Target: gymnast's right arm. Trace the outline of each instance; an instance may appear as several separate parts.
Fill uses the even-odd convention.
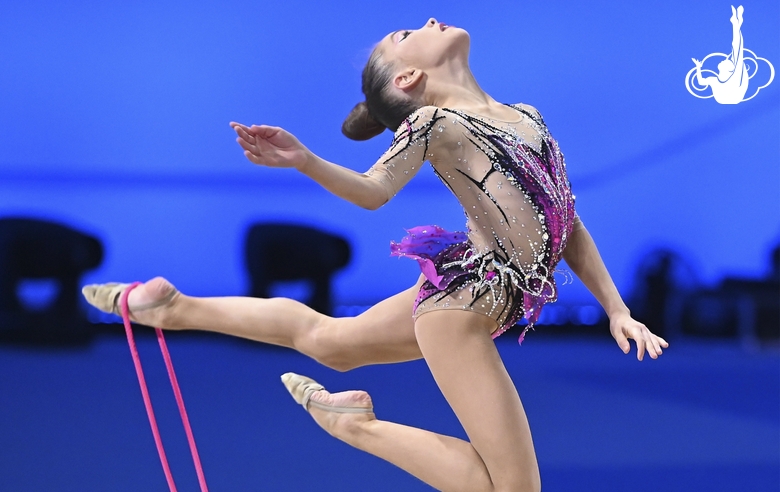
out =
[[[293,135],[281,128],[263,125],[249,127],[236,123],[230,123],[238,135],[238,142],[244,150],[244,154],[251,162],[272,167],[294,167],[315,181],[331,193],[366,209],[375,210],[394,197],[419,170],[425,161],[433,156],[433,146],[429,140],[431,126],[437,119],[437,107],[422,107],[410,115],[398,129],[389,148],[371,168],[363,174],[322,159],[304,146]]]
[[[299,171],[311,178],[331,193],[368,210],[375,210],[382,206],[386,201],[384,188],[380,182],[366,175],[327,161],[310,152],[308,158],[303,166],[299,168]]]
[[[234,122],[230,124],[238,135],[237,141],[242,148],[247,159],[256,164],[279,168],[294,168],[307,175],[333,194],[364,208],[371,209],[379,208],[384,201],[379,200],[386,193],[380,183],[365,175],[324,160],[316,155],[307,148],[294,136],[282,128],[265,125],[254,125],[250,127]]]

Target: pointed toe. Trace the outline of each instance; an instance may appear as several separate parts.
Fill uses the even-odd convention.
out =
[[[310,405],[327,411],[341,413],[373,413],[373,407],[353,406],[348,407],[328,405],[312,400],[311,397],[314,393],[321,390],[326,390],[323,386],[312,379],[295,373],[290,372],[282,375],[281,379],[288,391],[299,405],[300,403],[308,412]]]
[[[290,372],[282,375],[281,379],[288,391],[298,404],[300,404],[308,410],[308,405],[309,399],[314,392],[325,389],[322,385],[307,377],[294,373]]]
[[[83,287],[82,292],[87,302],[103,312],[122,315],[117,302],[122,292],[131,284],[113,283],[107,283],[105,284],[91,284]]]

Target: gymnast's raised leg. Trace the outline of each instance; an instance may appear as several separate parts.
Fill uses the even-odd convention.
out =
[[[379,303],[357,317],[336,318],[324,315],[295,300],[285,298],[219,297],[198,298],[185,295],[164,278],[157,277],[131,291],[128,299],[131,321],[168,330],[194,329],[217,332],[266,343],[292,348],[335,370],[343,371],[364,365],[399,362],[422,358],[415,336],[412,309],[415,297],[424,279],[421,275],[416,285]],[[111,298],[107,304],[95,301],[106,288],[100,285],[91,285],[82,289],[88,301],[102,310],[111,312],[116,300]],[[172,296],[170,301],[156,308],[133,311],[133,306],[142,306]]]

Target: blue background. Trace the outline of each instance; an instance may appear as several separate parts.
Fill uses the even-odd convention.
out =
[[[228,122],[284,126],[323,158],[363,172],[389,146],[390,132],[362,144],[341,136],[341,122],[360,99],[360,73],[372,46],[391,30],[420,27],[430,15],[471,32],[471,66],[482,87],[500,102],[527,102],[540,110],[565,154],[580,213],[621,290],[630,289],[634,264],[652,245],[669,245],[691,256],[703,281],[713,281],[725,273],[764,274],[769,247],[780,239],[780,129],[778,83],[773,83],[754,99],[735,106],[692,97],[683,83],[694,58],[731,50],[730,6],[725,2],[675,2],[629,5],[619,2],[498,2],[483,10],[466,1],[412,8],[364,2],[207,3],[203,2],[30,2],[5,4],[0,11],[0,206],[4,212],[53,217],[100,236],[106,244],[106,261],[85,280],[168,278],[183,290],[196,295],[243,293],[248,286],[241,255],[245,226],[255,220],[280,219],[312,224],[347,236],[355,248],[354,262],[335,279],[336,302],[366,305],[412,285],[419,267],[412,261],[389,257],[389,240],[402,238],[405,228],[433,222],[451,229],[464,229],[463,211],[427,167],[398,197],[374,213],[335,198],[295,171],[260,168],[245,160]],[[778,65],[780,10],[776,1],[746,4],[744,32],[745,46]],[[563,298],[590,299],[579,283],[562,291]]]
[[[780,92],[778,79],[751,100],[735,106],[690,96],[683,81],[695,58],[731,50],[730,3],[718,1],[651,2],[497,1],[482,5],[469,1],[400,3],[287,1],[283,2],[57,2],[35,1],[0,3],[0,215],[27,215],[57,220],[102,238],[107,252],[102,266],[86,275],[84,282],[144,280],[162,274],[190,295],[239,295],[249,288],[242,257],[245,228],[254,221],[281,220],[310,224],[348,237],[353,247],[353,262],[334,278],[335,302],[342,306],[371,304],[413,285],[420,270],[414,262],[389,257],[389,241],[404,236],[404,228],[433,223],[455,230],[464,228],[462,209],[427,168],[393,200],[376,212],[362,210],[331,195],[293,171],[261,168],[245,160],[227,123],[282,125],[323,158],[363,172],[390,145],[390,133],[360,144],[342,137],[339,127],[353,105],[362,100],[360,74],[372,46],[391,30],[421,27],[430,16],[470,31],[472,69],[484,90],[503,103],[525,102],[540,110],[565,155],[579,210],[618,286],[625,295],[633,290],[636,264],[652,248],[665,245],[683,253],[693,266],[697,282],[710,286],[726,275],[761,277],[767,272],[769,250],[780,240]],[[80,431],[67,438],[68,420],[48,428],[40,422],[62,410],[49,407],[120,383],[118,378],[75,377],[68,391],[44,377],[63,398],[56,400],[33,374],[75,374],[92,375],[120,349],[105,341],[88,352],[4,352],[1,359],[5,415],[0,436],[0,474],[18,490],[145,490],[147,485],[132,485],[137,474],[102,470],[84,461],[57,461],[45,446],[75,446],[66,456],[94,453]],[[96,452],[120,470],[138,454],[148,460],[137,467],[163,488],[128,360],[120,360],[128,387],[126,399],[102,400],[105,414],[133,405],[137,422],[87,419],[80,428],[85,432],[139,434],[138,448]],[[243,477],[247,482],[225,482],[214,490],[303,490],[292,483],[302,466],[287,460],[265,468],[258,453],[233,462],[223,476]],[[768,0],[745,3],[744,45],[780,68],[780,3]],[[305,437],[290,437],[292,426],[257,421],[254,428],[204,438],[212,464],[254,431],[269,443],[291,438],[294,448],[307,448]],[[209,340],[217,354],[182,339],[203,363],[202,376],[224,384],[233,376],[218,365],[221,350],[235,349],[238,360],[264,359],[265,349]],[[770,401],[777,411],[775,358],[759,370],[767,386],[744,390],[747,401]],[[578,280],[560,289],[561,304],[596,304]],[[630,481],[651,479],[656,459],[623,462]],[[357,451],[332,464],[333,454],[323,451],[318,458],[341,468],[333,480],[360,469]],[[551,448],[557,421],[537,438],[540,457],[559,455],[569,444]],[[760,434],[778,438],[778,413],[759,410]],[[558,462],[559,478],[587,466],[587,451]],[[772,481],[776,476],[777,445],[755,461]],[[225,406],[253,388],[238,384],[213,399]],[[66,468],[47,482],[26,481],[56,462]],[[694,473],[706,478],[734,457],[726,453]],[[275,385],[275,393],[244,404],[272,407],[286,398]],[[589,345],[591,357],[581,356],[581,368],[593,368],[603,349]],[[390,486],[403,475],[399,471],[390,482],[367,490],[409,490],[418,485]],[[368,376],[334,380],[338,386],[363,384]],[[735,367],[747,367],[753,360],[733,353]],[[750,86],[768,80],[764,64]],[[278,472],[277,486],[255,485]],[[217,408],[208,408],[201,421],[221,416]],[[688,390],[706,392],[693,376]],[[535,397],[542,417],[545,390]],[[425,376],[424,366],[411,364],[409,370]],[[10,451],[25,442],[32,447],[23,453]],[[268,351],[276,357],[293,357],[285,351]],[[612,342],[603,353],[619,356]],[[717,386],[714,373],[699,375]],[[313,428],[302,428],[301,436],[317,434]],[[632,381],[616,386],[631,393]],[[688,462],[672,457],[664,465]],[[717,449],[703,442],[695,449]],[[360,490],[359,480],[345,490]]]

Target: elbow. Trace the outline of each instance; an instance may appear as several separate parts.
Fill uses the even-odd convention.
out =
[[[388,201],[388,199],[377,196],[372,198],[372,199],[365,203],[361,204],[362,208],[372,211],[376,210],[382,207]]]
[[[365,209],[373,211],[378,209],[388,202],[390,198],[389,196],[390,191],[378,181],[374,180],[368,181],[368,186],[361,191],[361,198],[356,204]]]
[[[378,209],[388,202],[390,198],[384,188],[375,189],[377,188],[371,190],[368,194],[367,198],[362,201],[364,202],[360,204],[362,208],[373,211]]]

